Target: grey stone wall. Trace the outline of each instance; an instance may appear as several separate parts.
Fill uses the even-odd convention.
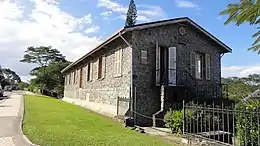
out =
[[[81,63],[80,63],[74,68],[67,72],[65,75],[72,71],[76,69],[83,68],[83,84],[82,88],[79,88],[79,71],[78,73],[77,84],[65,85],[64,97],[69,98],[84,100],[88,102],[95,103],[99,103],[112,106],[116,109],[117,107],[117,96],[123,97],[130,98],[130,85],[131,63],[131,48],[126,45],[121,38],[119,38],[107,45],[107,48],[101,50],[92,55],[86,59]],[[115,77],[114,64],[115,66],[115,50],[120,46],[123,48],[122,53],[123,54],[122,61],[122,76],[118,77]],[[98,79],[98,57],[102,55],[106,55],[105,75],[104,79]],[[92,71],[93,74],[91,82],[86,81],[86,73],[87,65],[89,61],[93,62],[93,66]],[[125,104],[120,106],[121,112],[121,115],[125,109],[125,114],[129,109],[129,105]],[[125,36],[127,40],[130,36]],[[106,108],[104,107],[97,107],[100,108]]]
[[[155,55],[156,41],[158,41],[160,45],[167,47],[178,47],[176,52],[177,56],[177,69],[182,69],[190,71],[190,51],[198,51],[211,54],[211,80],[198,80],[198,84],[202,84],[219,83],[221,75],[220,60],[220,54],[219,47],[210,40],[204,35],[197,30],[187,25],[172,24],[167,26],[150,28],[141,30],[134,31],[132,34],[133,48],[133,74],[134,76],[133,83],[137,90],[136,92],[137,98],[136,105],[137,103],[137,112],[149,116],[151,116],[160,109],[160,87],[155,86]],[[140,56],[141,50],[147,50],[148,54],[148,64],[144,65],[140,63],[141,61]],[[151,119],[145,118],[138,116],[137,119],[137,123],[142,124],[152,124]],[[184,36],[180,35],[178,30],[181,26],[186,28],[186,33]]]

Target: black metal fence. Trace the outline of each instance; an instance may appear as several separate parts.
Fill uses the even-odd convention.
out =
[[[223,103],[216,105],[213,103],[209,105],[205,103],[204,104],[188,103],[187,104],[183,102],[183,134],[186,136],[193,136],[204,139],[227,145],[232,145],[245,146],[249,145],[251,146],[260,145],[260,112],[258,107],[248,106],[241,103],[235,106],[230,104],[226,105]]]

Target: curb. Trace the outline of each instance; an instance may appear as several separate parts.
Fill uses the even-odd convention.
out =
[[[24,135],[23,130],[23,124],[25,111],[24,106],[24,94],[22,93],[21,105],[20,109],[21,113],[20,112],[21,116],[19,127],[21,128],[19,128],[22,135],[23,140],[28,144],[30,145],[28,146],[39,146],[35,144],[34,144]]]

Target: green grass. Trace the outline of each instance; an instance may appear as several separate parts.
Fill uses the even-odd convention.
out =
[[[152,136],[143,134],[124,128],[122,125],[115,122],[111,119],[100,115],[75,105],[70,104],[59,100],[45,97],[32,96],[26,95],[25,98],[25,107],[24,132],[27,137],[34,143],[43,146],[66,146],[81,146],[92,145],[121,146],[153,146],[157,146],[171,145],[159,138]]]

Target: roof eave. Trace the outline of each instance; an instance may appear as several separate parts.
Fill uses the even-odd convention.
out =
[[[106,40],[96,47],[96,48],[92,50],[88,53],[74,62],[69,65],[60,72],[63,73],[64,73],[72,67],[82,61],[89,56],[95,52],[99,50],[112,41],[120,36],[120,34],[124,34],[126,32],[124,28],[121,29],[114,34]]]

